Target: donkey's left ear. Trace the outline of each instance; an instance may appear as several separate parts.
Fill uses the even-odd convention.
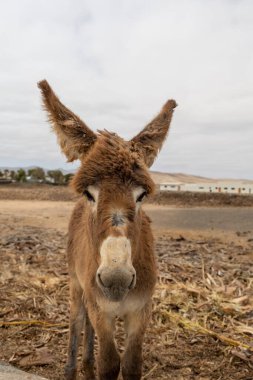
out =
[[[172,117],[173,113],[173,109],[177,106],[175,100],[168,100],[158,115],[136,136],[131,140],[135,150],[142,154],[146,165],[149,167],[152,165],[159,151],[160,150],[167,135]]]
[[[42,94],[43,104],[48,114],[51,125],[58,138],[59,145],[61,146],[62,151],[66,156],[69,162],[79,159],[82,160],[88,151],[93,145],[97,138],[96,134],[76,115],[70,110],[62,104],[45,79],[37,84],[40,89]]]

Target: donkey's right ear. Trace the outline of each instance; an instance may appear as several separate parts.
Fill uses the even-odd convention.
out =
[[[96,134],[90,130],[82,120],[62,104],[51,88],[46,80],[38,82],[38,86],[41,90],[44,108],[47,112],[50,122],[58,138],[59,143],[63,152],[66,156],[69,163],[77,159],[82,159],[97,139]]]

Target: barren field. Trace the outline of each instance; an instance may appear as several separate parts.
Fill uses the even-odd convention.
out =
[[[187,207],[172,205],[163,206],[155,204],[149,204],[144,207],[154,221],[153,226],[156,239],[156,253],[160,270],[154,301],[153,319],[147,332],[144,347],[144,366],[143,379],[204,380],[233,380],[238,379],[253,380],[253,272],[252,268],[253,250],[253,208],[241,207]],[[1,196],[0,190],[0,213],[0,252],[1,258],[0,297],[1,301],[0,322],[1,345],[0,358],[28,371],[42,375],[53,380],[63,379],[63,369],[66,357],[66,349],[68,326],[68,285],[65,249],[68,219],[74,204],[69,198],[60,201],[48,200],[56,195],[45,196],[45,188],[41,190],[41,198],[47,200],[30,200],[31,194],[23,192],[23,200],[14,200],[14,193],[9,191],[9,197]],[[124,341],[121,324],[119,320],[116,336],[119,350],[123,351]],[[63,191],[55,187],[55,192]]]

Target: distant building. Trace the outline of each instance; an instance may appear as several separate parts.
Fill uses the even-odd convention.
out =
[[[183,184],[181,183],[163,183],[161,184],[160,185],[160,191],[179,191],[181,190],[181,186],[183,186]]]
[[[0,179],[0,184],[9,184],[13,182],[11,179],[1,178]]]
[[[159,185],[161,191],[183,191],[196,192],[215,193],[219,193],[240,194],[253,194],[253,185],[241,183],[237,184],[217,183],[191,183],[187,184],[179,183],[163,183]]]
[[[55,183],[55,179],[49,176],[45,176],[45,179],[47,183],[53,183],[51,184]]]
[[[31,176],[27,176],[26,178],[27,182],[32,183],[42,183],[45,182],[41,179],[34,178]]]

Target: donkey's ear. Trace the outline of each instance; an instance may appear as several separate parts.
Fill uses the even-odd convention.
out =
[[[62,104],[45,79],[37,84],[41,91],[44,107],[48,114],[49,120],[58,138],[59,143],[63,152],[66,156],[69,162],[73,161],[77,159],[82,159],[96,140],[96,134],[91,131],[82,120]]]
[[[172,117],[173,110],[177,105],[175,100],[168,100],[158,115],[137,135],[131,141],[137,151],[141,153],[147,166],[150,167],[153,163],[167,135]]]

